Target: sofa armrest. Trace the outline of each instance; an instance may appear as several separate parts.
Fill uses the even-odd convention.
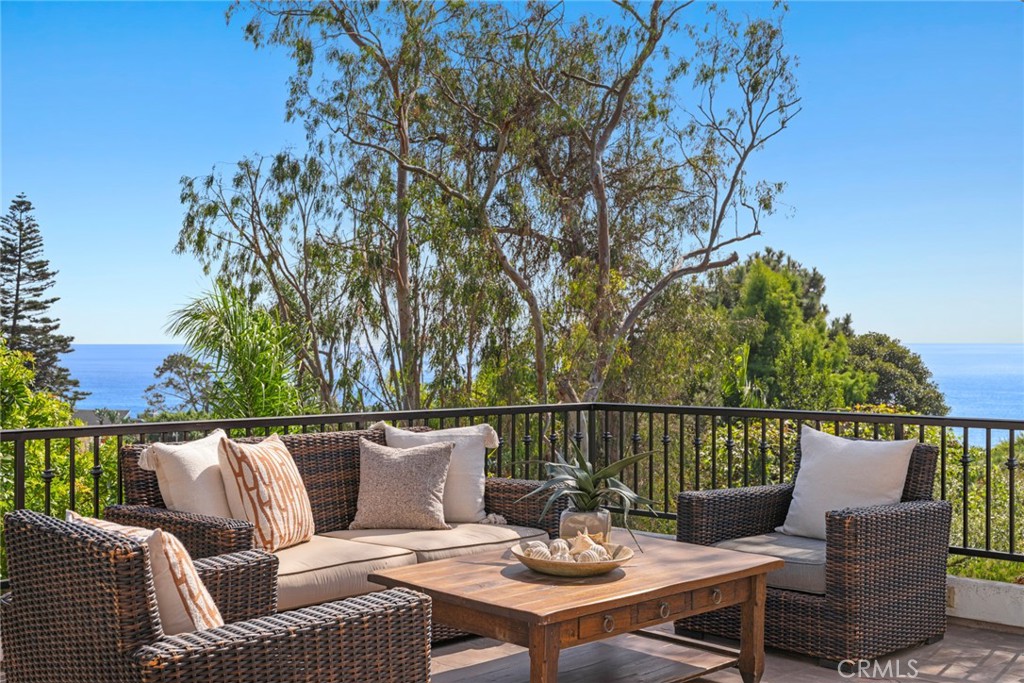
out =
[[[197,632],[168,636],[134,651],[131,657],[140,674],[140,681],[153,682],[194,680],[272,681],[283,683],[315,680],[325,683],[424,683],[429,680],[431,607],[429,597],[405,589],[397,588]]]
[[[894,504],[830,511],[826,513],[826,594],[853,615],[883,606],[896,612],[913,612],[922,619],[927,614],[944,625],[946,569],[952,508],[948,501],[914,501]]]
[[[702,545],[710,545],[724,540],[772,532],[775,528],[784,522],[792,498],[793,484],[774,485],[681,492],[677,498],[677,540]]]
[[[277,575],[279,562],[276,556],[261,549],[197,559],[194,563],[199,575],[226,623],[251,619],[274,614],[277,608]]]
[[[542,494],[523,499],[543,483],[539,481],[490,477],[486,480],[485,493],[485,508],[488,513],[501,514],[510,524],[543,529],[553,538],[558,537],[560,513],[568,507],[568,501],[565,496],[554,502],[546,514],[542,516],[542,512],[549,496]]]
[[[113,505],[104,509],[104,518],[114,522],[147,528],[159,528],[172,534],[181,541],[194,559],[250,550],[254,548],[254,527],[248,521],[169,510],[165,508],[132,505]]]

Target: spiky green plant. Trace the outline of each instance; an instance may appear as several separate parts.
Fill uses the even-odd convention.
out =
[[[628,525],[628,515],[634,508],[645,507],[653,512],[654,501],[639,495],[617,477],[627,467],[649,457],[650,453],[641,453],[628,456],[595,471],[594,466],[577,451],[569,462],[559,453],[555,453],[556,461],[527,461],[532,464],[542,464],[545,468],[548,479],[535,489],[519,500],[546,493],[550,494],[541,513],[541,519],[547,514],[554,502],[566,496],[578,511],[595,511],[601,508],[616,504],[622,509],[624,526],[636,543],[636,539]]]

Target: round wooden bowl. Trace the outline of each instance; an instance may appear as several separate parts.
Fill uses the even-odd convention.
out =
[[[629,547],[610,544],[604,545],[614,559],[600,562],[584,563],[549,560],[528,557],[524,555],[522,546],[517,544],[511,548],[511,552],[522,564],[535,571],[550,575],[566,577],[580,577],[595,576],[607,573],[621,566],[633,558],[633,552]]]

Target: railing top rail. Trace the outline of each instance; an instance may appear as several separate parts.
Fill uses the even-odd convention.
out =
[[[363,412],[251,418],[196,420],[173,422],[139,422],[107,425],[1,430],[0,442],[12,442],[37,439],[54,439],[81,436],[110,436],[168,432],[201,431],[217,428],[238,429],[265,427],[355,423],[365,424],[383,420],[409,421],[431,419],[602,410],[745,418],[759,418],[873,423],[1024,431],[1024,420],[950,417],[922,415],[870,413],[846,411],[807,411],[803,410],[736,408],[715,406],[690,406],[597,402],[589,403],[528,405]]]
[[[817,411],[786,409],[764,409],[703,406],[680,406],[656,404],[626,404],[597,402],[591,405],[596,410],[619,410],[694,415],[708,415],[759,418],[783,418],[829,422],[837,420],[848,422],[852,421],[870,423],[903,424],[949,427],[987,428],[1009,430],[1024,430],[1024,420],[984,418],[935,416],[930,415],[875,413],[848,411]]]
[[[198,420],[167,422],[139,422],[104,425],[0,430],[0,442],[10,442],[28,439],[54,439],[81,436],[110,436],[168,432],[200,431],[218,428],[229,429],[241,429],[259,427],[292,426],[353,423],[371,423],[382,420],[414,420],[467,417],[530,414],[549,412],[585,411],[591,409],[591,404],[554,404],[435,409],[426,409],[410,411],[384,411],[247,418]]]

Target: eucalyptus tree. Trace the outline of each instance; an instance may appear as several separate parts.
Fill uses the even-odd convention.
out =
[[[296,329],[295,352],[297,378],[304,384],[315,386],[319,410],[328,411],[340,406],[355,407],[350,344],[345,343],[351,332],[349,321],[339,315],[345,295],[340,278],[344,250],[338,248],[337,208],[328,171],[313,154],[300,158],[284,152],[271,157],[246,158],[237,163],[229,178],[216,169],[206,176],[181,178],[181,201],[187,210],[175,250],[196,256],[206,270],[244,290],[247,297],[269,301],[283,323]]]
[[[759,234],[761,217],[773,211],[782,183],[749,182],[746,169],[752,155],[785,128],[799,109],[791,58],[785,53],[780,17],[754,18],[741,25],[716,8],[703,28],[681,25],[680,19],[691,3],[637,5],[621,0],[619,21],[584,20],[562,37],[552,53],[530,55],[531,64],[558,63],[562,79],[552,83],[537,78],[534,85],[553,105],[562,144],[538,150],[537,178],[558,201],[565,228],[576,233],[565,243],[576,245],[574,275],[561,338],[576,336],[557,371],[565,376],[559,384],[569,399],[595,400],[600,395],[610,367],[636,324],[670,286],[688,276],[712,271],[735,262],[738,255],[727,251],[730,246]]]
[[[529,338],[534,399],[544,401],[553,386],[561,400],[598,399],[615,360],[624,356],[638,321],[655,319],[661,295],[685,278],[736,262],[728,247],[759,234],[761,218],[773,211],[783,184],[749,180],[746,169],[753,154],[784,129],[799,109],[791,58],[785,51],[779,14],[738,23],[716,8],[699,29],[680,22],[691,4],[617,2],[621,17],[567,21],[562,4],[531,2],[525,5],[396,2],[261,3],[245,29],[255,45],[287,45],[296,61],[288,112],[305,121],[313,147],[335,163],[339,189],[365,257],[344,274],[353,287],[347,303],[366,311],[362,347],[378,342],[384,362],[378,384],[393,387],[402,407],[415,407],[424,362],[430,362],[435,377],[453,378],[461,366],[469,394],[476,357],[492,376],[503,355],[524,350],[520,332]],[[488,277],[489,269],[504,274],[503,286]]]
[[[351,314],[359,321],[359,342],[370,376],[365,386],[383,389],[380,399],[397,407],[412,409],[422,407],[422,380],[433,328],[438,318],[437,263],[453,255],[431,253],[430,234],[443,229],[448,216],[428,186],[414,187],[409,169],[391,158],[415,159],[426,139],[439,134],[429,125],[429,104],[424,101],[424,82],[433,63],[444,58],[443,46],[428,39],[439,25],[451,20],[455,6],[422,2],[371,3],[367,2],[263,2],[243,8],[252,14],[245,26],[246,37],[258,47],[272,45],[289,47],[296,60],[287,115],[304,120],[312,144],[334,167],[337,197],[347,212],[350,246],[346,274]]]

